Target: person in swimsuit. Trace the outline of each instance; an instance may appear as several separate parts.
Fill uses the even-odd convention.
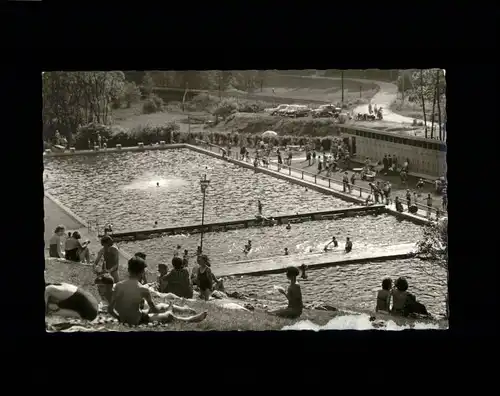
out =
[[[262,215],[262,212],[263,206],[260,200],[258,200],[258,211],[259,215],[263,216]]]
[[[291,230],[291,225],[289,220],[286,227],[287,230]]]
[[[248,240],[248,242],[245,246],[243,251],[246,255],[247,254],[251,251],[252,247],[252,243],[251,240]]]
[[[94,270],[97,271],[97,267],[101,259],[103,259],[102,269],[102,273],[109,273],[113,278],[116,284],[119,280],[118,272],[119,260],[119,253],[118,249],[114,244],[113,240],[110,236],[106,235],[101,238],[101,245],[104,247],[98,253],[97,257],[94,263]]]
[[[214,288],[214,284],[219,282],[212,272],[210,268],[210,261],[207,255],[201,254],[197,259],[198,266],[193,269],[192,279],[194,279],[193,283],[199,286],[200,293],[200,297],[205,300],[208,301]]]
[[[375,310],[376,312],[383,311],[389,313],[390,311],[390,303],[392,292],[391,294],[392,283],[392,279],[387,278],[382,281],[382,289],[378,291],[377,297],[377,301]]]
[[[303,306],[302,296],[300,286],[297,282],[296,279],[299,274],[299,270],[295,267],[288,267],[286,273],[287,278],[291,281],[287,291],[281,287],[276,289],[281,293],[287,297],[288,301],[288,306],[285,308],[280,308],[273,310],[268,311],[269,314],[275,315],[280,317],[293,319],[298,318],[302,314]]]
[[[52,236],[49,241],[49,256],[53,258],[64,258],[63,245],[62,237],[65,235],[65,228],[62,224],[56,227],[56,228]]]
[[[65,243],[65,259],[76,262],[90,262],[90,253],[88,247],[91,241],[80,242],[81,236],[79,232],[75,231],[70,238],[67,239]]]
[[[168,273],[165,278],[166,282],[166,285],[164,293],[172,293],[180,297],[189,299],[193,297],[193,289],[190,280],[190,275],[188,271],[184,266],[183,261],[180,257],[174,257],[172,260],[172,265],[174,269]]]
[[[158,289],[158,291],[162,293],[166,293],[167,283],[166,276],[167,278],[168,272],[168,268],[167,264],[161,263],[159,263],[157,269],[158,267],[158,273],[159,275],[157,279]]]
[[[391,313],[395,315],[403,315],[408,295],[408,283],[404,277],[399,277],[395,283],[395,287],[392,291],[393,304],[392,308]]]
[[[284,255],[289,255],[289,252],[287,247],[285,247],[284,250]]]
[[[346,238],[345,249],[345,253],[348,253],[352,251],[352,242],[349,237]]]
[[[147,255],[144,253],[142,252],[138,252],[134,254],[134,256],[142,258],[145,262]],[[146,284],[148,283],[146,275],[146,272],[144,272],[144,275],[142,279],[141,278],[141,282],[142,284]]]
[[[331,241],[324,247],[324,251],[327,251],[328,250],[330,245],[333,244],[333,247],[336,248],[338,247],[338,241],[337,241],[335,236],[333,236]]]
[[[200,322],[207,317],[207,311],[188,317],[182,317],[174,315],[174,312],[179,313],[193,313],[194,310],[188,307],[175,307],[171,301],[169,304],[156,304],[152,299],[150,290],[139,283],[142,277],[146,267],[145,261],[139,257],[134,256],[128,262],[129,279],[117,283],[114,287],[111,303],[108,307],[108,313],[120,321],[133,326],[153,322],[171,322],[175,320],[185,322]],[[141,304],[145,301],[150,309],[142,311]]]
[[[97,317],[98,313],[98,303],[95,297],[88,292],[74,285],[66,283],[49,283],[45,282],[45,301],[46,315],[53,315],[83,319],[91,321]]]

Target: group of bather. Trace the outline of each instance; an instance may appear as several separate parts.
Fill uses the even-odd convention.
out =
[[[170,272],[167,264],[163,263],[158,264],[156,282],[148,283],[146,273],[146,254],[138,251],[128,262],[128,279],[120,280],[118,272],[119,252],[112,239],[108,234],[101,238],[102,249],[98,253],[93,265],[97,276],[95,280],[100,298],[107,307],[106,312],[120,322],[133,326],[155,322],[170,322],[175,320],[185,322],[198,322],[207,318],[207,311],[199,313],[187,306],[180,306],[173,303],[187,299],[193,299],[196,291],[202,300],[208,301],[213,293],[225,291],[222,280],[217,278],[212,271],[209,258],[198,249],[196,253],[196,264],[190,274],[188,269],[189,255],[187,250],[182,251],[179,244],[174,251]],[[46,314],[90,320],[94,320],[99,314],[99,303],[91,293],[69,283],[49,283],[45,282],[45,300]],[[400,277],[396,283],[396,288],[391,290],[392,281],[384,279],[382,290],[378,293],[376,310],[406,315],[407,306],[413,312],[421,308],[413,296],[407,292],[407,281]],[[268,311],[268,313],[285,318],[298,318],[302,313],[303,305],[301,289],[297,279],[300,274],[302,279],[307,279],[306,268],[304,264],[301,268],[289,267],[286,271],[286,276],[290,283],[287,289],[280,287],[275,288],[289,300],[287,306]],[[80,235],[76,232],[69,234],[64,243],[66,249],[64,254],[61,247],[63,238],[66,234],[64,226],[58,226],[50,242],[49,252],[51,257],[66,258],[72,261],[89,262],[88,241],[82,243]],[[324,251],[338,247],[338,241],[334,238],[324,247]],[[157,292],[170,303],[155,303],[153,297]],[[345,251],[349,253],[352,249],[352,242],[347,237]],[[389,309],[391,297],[394,305]]]

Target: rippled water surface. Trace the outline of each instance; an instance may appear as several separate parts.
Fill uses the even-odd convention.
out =
[[[202,197],[199,181],[202,174],[207,173],[210,183],[206,197],[205,222],[211,222],[254,217],[257,213],[257,199],[262,200],[263,214],[269,216],[280,214],[326,210],[343,207],[352,207],[351,203],[314,191],[259,173],[186,149],[137,152],[111,153],[104,155],[74,156],[45,158],[45,189],[76,213],[86,219],[98,217],[101,224],[110,222],[115,230],[151,228],[156,220],[160,226],[201,223]]]
[[[422,227],[407,221],[400,221],[395,217],[387,214],[377,215],[366,215],[330,220],[315,221],[293,224],[291,229],[287,231],[285,225],[270,227],[241,229],[222,232],[213,232],[204,234],[203,251],[211,258],[214,268],[230,261],[234,261],[269,257],[283,254],[284,248],[288,248],[290,254],[321,251],[330,240],[332,236],[336,236],[341,250],[344,246],[345,239],[348,235],[353,242],[353,248],[358,249],[364,246],[386,245],[413,242],[422,236]],[[175,245],[181,244],[182,248],[194,253],[200,242],[200,234],[168,236],[140,241],[122,242],[118,245],[129,252],[144,251],[152,260],[170,262]],[[247,256],[243,252],[244,246],[248,240],[252,241],[253,248]]]
[[[373,310],[375,306],[377,293],[380,289],[383,278],[390,277],[395,280],[400,276],[406,276],[410,287],[409,291],[416,295],[418,301],[424,304],[433,316],[445,315],[445,301],[446,287],[444,283],[446,276],[444,271],[426,262],[413,258],[401,260],[393,260],[382,262],[369,262],[362,264],[355,264],[318,269],[308,271],[308,280],[299,280],[305,305],[315,302],[332,305],[338,308],[346,307]],[[226,290],[231,291],[235,290],[252,295],[257,298],[286,303],[283,296],[274,289],[275,285],[287,286],[287,280],[284,274],[276,274],[263,276],[248,276],[229,278],[224,281]]]

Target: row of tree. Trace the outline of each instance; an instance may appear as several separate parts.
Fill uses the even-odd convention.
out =
[[[79,125],[95,122],[105,124],[110,122],[111,108],[119,106],[124,101],[129,107],[132,102],[140,99],[140,90],[134,82],[127,82],[123,71],[75,72],[63,72],[53,71],[42,74],[43,117],[44,137],[49,138],[55,135],[57,129],[63,135],[69,138],[75,133]]]
[[[425,129],[425,136],[427,139],[429,132],[427,122],[430,118],[431,123],[430,134],[430,139],[434,138],[435,130],[440,140],[446,140],[445,131],[442,126],[446,119],[446,86],[445,73],[443,69],[421,69],[415,70],[401,71],[398,81],[398,88],[402,95],[402,99],[403,105],[405,100],[420,104],[423,114]],[[432,103],[431,109],[427,106]],[[428,111],[431,110],[430,117]]]

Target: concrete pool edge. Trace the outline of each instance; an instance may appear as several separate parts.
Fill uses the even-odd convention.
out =
[[[88,228],[85,220],[71,210],[48,192],[44,191],[44,196],[49,200],[62,212],[72,219],[77,223],[81,225],[80,229],[78,231],[82,234],[82,237],[87,238],[92,242],[89,246],[93,250],[97,249],[100,244],[98,236],[88,231]],[[119,247],[120,259],[120,265],[124,266],[126,263],[132,256],[131,254]]]
[[[278,256],[248,260],[243,260],[227,263],[221,268],[214,269],[214,273],[218,276],[255,276],[282,273],[290,266],[299,266],[304,263],[310,269],[317,269],[331,266],[357,264],[365,262],[384,261],[409,258],[415,256],[415,243],[402,243],[397,245],[375,246],[371,247],[371,251],[354,251],[345,255],[341,249],[328,253],[316,253],[308,255],[296,255]],[[337,255],[342,253],[342,257]]]

